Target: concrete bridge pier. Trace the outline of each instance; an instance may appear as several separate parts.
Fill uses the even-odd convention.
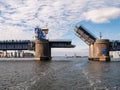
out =
[[[89,58],[88,56],[89,60],[93,60],[94,56],[94,44],[91,44],[89,47]]]
[[[6,59],[7,55],[7,50],[5,50],[4,52],[4,56]]]
[[[20,57],[23,58],[24,56],[24,51],[21,51],[20,53]]]
[[[35,60],[50,60],[51,58],[51,48],[49,44],[49,41],[45,39],[43,40],[39,40],[41,39],[36,38],[35,43]]]
[[[109,47],[109,40],[107,39],[97,39],[94,44],[90,45],[89,48],[90,49],[89,56],[89,60],[93,60],[104,61],[110,61],[109,50],[110,50]]]
[[[15,50],[14,54],[14,58],[17,58],[17,51]]]

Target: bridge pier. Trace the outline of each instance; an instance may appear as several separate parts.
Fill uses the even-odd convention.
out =
[[[97,39],[94,44],[90,45],[89,48],[90,49],[89,52],[90,50],[89,55],[89,60],[93,60],[104,61],[110,61],[109,50],[109,40],[107,39]]]
[[[22,50],[20,53],[20,57],[23,58],[24,56],[24,52]]]
[[[7,51],[8,50],[4,51],[4,56],[6,59],[7,55]]]
[[[39,40],[41,39],[36,38],[35,43],[35,60],[50,60],[51,58],[51,48],[49,44],[49,41],[45,39],[43,40]]]

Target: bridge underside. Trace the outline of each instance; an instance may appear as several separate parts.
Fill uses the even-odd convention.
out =
[[[35,50],[35,60],[50,60],[51,58],[51,48],[72,48],[76,46],[74,45],[73,44],[72,46],[71,41],[65,40],[67,41],[63,40],[49,40],[51,41],[47,40],[41,41],[38,39],[37,39],[34,41],[27,40],[23,41],[25,40],[21,41],[23,40],[17,41],[0,41],[0,50],[6,51],[9,50]]]
[[[0,50],[34,50],[35,48],[35,41],[25,40],[26,41],[22,40],[24,41],[21,40],[19,41],[0,41]],[[67,41],[63,40],[50,40],[49,43],[50,48],[72,48],[76,46],[74,45],[73,44],[72,46],[71,41],[69,41],[65,40]]]
[[[49,41],[49,43],[51,48],[74,48],[75,46],[76,45],[72,45],[71,42],[72,41],[67,41],[55,40],[51,40],[53,41]]]

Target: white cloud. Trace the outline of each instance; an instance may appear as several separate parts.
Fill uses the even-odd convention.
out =
[[[76,23],[85,19],[86,20],[90,20],[96,22],[102,22],[109,21],[109,19],[113,18],[118,17],[119,13],[116,12],[120,11],[116,8],[106,8],[105,10],[99,9],[99,11],[93,10],[98,7],[100,8],[107,7],[108,7],[107,2],[111,2],[113,3],[113,6],[117,6],[120,4],[114,0],[105,0],[101,1],[95,0],[80,0],[65,0],[67,1],[61,0],[8,0],[3,0],[5,1],[0,1],[0,25],[1,27],[6,26],[11,26],[12,29],[15,30],[15,25],[19,26],[20,30],[28,29],[29,30],[33,29],[34,27],[38,25],[42,27],[46,27],[46,23],[48,23],[48,28],[50,28],[49,37],[50,39],[54,39],[61,38],[65,34],[70,31],[71,27],[69,27],[73,25]],[[107,11],[109,13],[105,14],[105,13],[100,15],[98,11],[103,12]],[[110,10],[108,9],[112,9],[112,13],[108,11]],[[18,30],[18,33],[15,34],[18,35],[20,34]],[[93,13],[96,15],[91,15],[91,13]],[[86,18],[83,18],[83,14],[84,16]],[[1,39],[3,37],[1,36],[0,36]],[[10,33],[12,33],[8,31],[10,30],[7,31]],[[12,38],[7,38],[9,39],[11,39]],[[33,35],[32,33],[31,37]],[[28,37],[27,34],[26,37]],[[23,39],[23,37],[20,38]],[[112,5],[111,3],[109,4]],[[7,29],[9,28],[5,28]],[[5,36],[7,37],[7,35]],[[100,21],[97,21],[98,20]],[[23,28],[24,27],[26,28]]]
[[[88,12],[83,13],[83,15],[85,18],[85,20],[87,20],[91,21],[95,23],[104,23],[109,22],[109,20],[119,17],[120,17],[120,8],[110,7],[106,8],[102,8],[88,11]]]
[[[64,2],[63,0],[59,1],[60,0],[40,0],[42,1],[36,0],[16,0],[5,0],[0,2],[1,6],[0,11],[0,21],[4,21],[1,23],[0,22],[1,27],[6,26],[12,26],[8,29],[12,29],[14,30],[17,28],[14,28],[15,25],[20,26],[18,27],[22,29],[20,30],[28,29],[28,30],[32,28],[32,29],[36,26],[38,25],[42,27],[45,27],[48,22],[48,27],[50,28],[49,37],[51,39],[55,39],[59,38],[69,31],[68,25],[69,25],[78,20],[77,16],[79,16],[82,8],[87,0],[83,1],[75,0],[77,1],[71,0],[72,1],[67,0]],[[21,33],[16,33],[16,35],[19,35]],[[27,27],[23,28],[22,27],[26,26]],[[0,36],[1,39],[3,37],[1,36]],[[7,29],[9,28],[3,27]],[[7,39],[11,39],[13,38],[9,38]],[[28,37],[27,34],[26,37]],[[23,37],[20,38],[23,39]],[[5,39],[4,37],[3,39]],[[8,31],[9,33],[9,30]],[[7,35],[6,36],[7,38]]]
[[[33,40],[34,38],[33,33],[35,32],[31,31],[23,31],[26,29],[24,27],[20,27],[14,26],[15,27],[8,25],[10,26],[6,25],[8,26],[2,25],[4,26],[0,26],[0,32],[1,30],[0,34],[0,38],[1,36],[2,38],[1,37],[0,40]],[[21,30],[22,29],[24,30]],[[26,38],[26,36],[27,36],[27,37]],[[21,37],[22,37],[22,38],[21,39]]]

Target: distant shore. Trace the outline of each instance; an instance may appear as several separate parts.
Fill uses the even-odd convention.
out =
[[[29,61],[34,60],[34,58],[0,58],[0,61]]]

